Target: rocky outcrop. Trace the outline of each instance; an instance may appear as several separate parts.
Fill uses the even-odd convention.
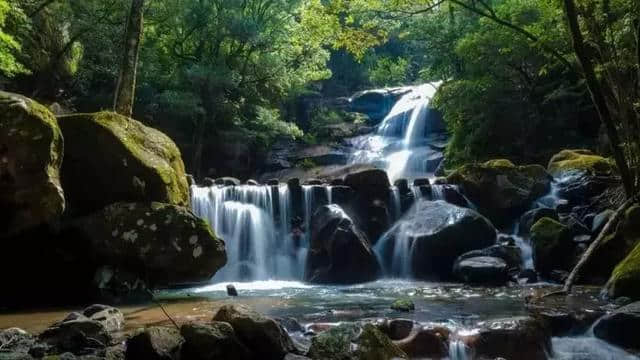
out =
[[[0,208],[3,214],[0,218],[0,237],[9,236],[39,225],[55,223],[65,208],[65,198],[60,183],[60,169],[63,157],[63,139],[55,118],[45,107],[30,99],[19,95],[0,91]]]
[[[551,181],[551,177],[541,165],[516,166],[508,160],[494,160],[481,164],[468,164],[459,168],[446,178],[448,183],[459,185],[463,193],[477,208],[480,213],[486,216],[498,226],[508,224],[513,217],[520,214],[530,207],[533,201],[549,192]]]
[[[549,162],[547,169],[554,176],[559,177],[578,172],[585,172],[591,175],[610,175],[618,171],[614,161],[595,154],[589,150],[581,149],[567,149],[560,152],[552,157]]]
[[[636,302],[622,307],[603,317],[593,328],[595,336],[618,346],[628,349],[632,349],[636,351],[640,351],[640,337],[637,335],[640,328],[640,302]]]
[[[411,90],[404,88],[394,88],[392,89],[380,89],[363,91],[353,95],[349,104],[350,106],[350,111],[366,114],[374,125],[381,121],[389,112],[399,97],[409,92]]]
[[[466,283],[477,284],[502,285],[508,281],[508,268],[506,262],[500,258],[483,256],[481,257],[473,257],[460,260],[455,263],[453,271],[454,275],[460,280]]]
[[[425,279],[442,278],[450,278],[454,263],[457,257],[472,250],[481,249],[493,245],[496,240],[496,231],[492,224],[484,217],[473,210],[456,206],[442,201],[431,201],[421,200],[414,206],[414,210],[403,220],[403,225],[398,228],[414,242],[411,257],[412,268],[414,276]]]
[[[75,221],[71,228],[80,236],[86,238],[90,245],[91,256],[97,265],[111,265],[117,268],[122,268],[142,276],[155,286],[199,282],[209,280],[226,262],[225,244],[213,234],[208,224],[186,209],[173,205],[157,203],[120,203],[111,205],[99,212]]]
[[[571,268],[571,254],[574,246],[571,233],[567,227],[553,219],[544,217],[535,223],[531,229],[531,240],[533,251],[533,258],[536,270],[544,274],[550,274],[553,270],[560,269],[566,270]]]
[[[312,229],[311,242],[306,263],[305,280],[316,283],[338,283],[345,284],[363,282],[374,280],[379,272],[379,266],[376,257],[366,236],[354,223],[339,205],[328,205],[320,208],[314,215],[312,219]]]
[[[255,353],[260,355],[262,359],[273,360],[280,360],[288,353],[293,353],[297,352],[291,339],[284,328],[274,320],[258,313],[243,305],[226,305],[221,307],[214,316],[213,320],[230,324],[240,340]]]
[[[184,166],[180,152],[174,142],[164,134],[137,121],[113,113],[101,112],[102,113],[62,116],[58,120],[65,140],[64,161],[62,168],[62,184],[67,197],[69,212],[73,215],[84,215],[101,209],[108,205],[119,202],[142,202],[157,201],[182,206],[189,206],[189,193]]]

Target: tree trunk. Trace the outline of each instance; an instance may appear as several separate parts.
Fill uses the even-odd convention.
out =
[[[127,23],[122,61],[114,99],[114,111],[128,117],[132,116],[135,92],[137,66],[139,54],[139,50],[143,32],[143,14],[144,0],[132,0],[131,8]]]
[[[611,144],[613,155],[620,173],[627,198],[631,198],[634,194],[634,182],[622,149],[616,125],[606,102],[604,93],[600,83],[597,78],[593,65],[585,49],[584,40],[579,26],[577,13],[574,0],[563,0],[574,49],[577,58],[582,67],[587,85],[593,102],[600,118],[606,127],[608,136]]]

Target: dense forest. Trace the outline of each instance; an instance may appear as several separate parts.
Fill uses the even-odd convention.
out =
[[[330,100],[369,88],[404,85],[443,79],[447,82],[435,104],[444,114],[452,138],[447,157],[451,165],[498,156],[544,163],[557,149],[579,145],[610,152],[597,110],[604,107],[620,133],[618,142],[626,144],[627,158],[632,168],[638,109],[638,3],[634,1],[576,1],[569,15],[562,1],[332,1],[182,1],[137,2],[141,25],[133,117],[164,129],[177,140],[193,173],[201,174],[220,165],[203,159],[202,152],[215,153],[219,138],[245,146],[245,153],[259,153],[281,136],[313,141],[323,124],[350,118],[329,105]],[[126,43],[127,19],[133,16],[132,1],[4,0],[1,4],[2,43],[0,69],[3,87],[58,106],[60,112],[112,109]],[[592,101],[583,62],[589,62],[594,84],[604,103],[596,107]],[[567,14],[579,22],[576,31],[570,29]],[[580,51],[574,50],[572,34],[580,36]],[[249,155],[251,163],[261,159]]]

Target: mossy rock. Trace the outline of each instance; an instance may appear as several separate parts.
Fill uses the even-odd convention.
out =
[[[109,206],[101,211],[75,221],[69,228],[69,233],[73,231],[90,244],[91,254],[97,265],[110,265],[116,268],[121,268],[142,276],[153,286],[163,286],[208,281],[227,261],[224,242],[215,236],[207,223],[193,214],[190,210],[170,204],[156,203],[118,203]]]
[[[410,312],[415,310],[415,305],[414,303],[411,299],[405,298],[401,299],[399,299],[393,302],[391,306],[391,310],[406,312]]]
[[[585,172],[591,175],[610,175],[617,172],[617,167],[612,159],[602,157],[588,150],[582,149],[562,150],[551,158],[548,165],[548,171],[554,176],[561,176],[565,174],[580,172]]]
[[[358,346],[357,353],[357,358],[360,360],[380,360],[403,359],[407,359],[408,357],[390,338],[379,330],[372,324],[367,324],[363,326],[362,332],[357,341]]]
[[[570,266],[570,258],[573,247],[572,237],[569,228],[557,221],[547,217],[543,217],[534,224],[531,229],[531,239],[533,250],[533,257],[536,270],[544,274],[549,274],[552,270],[561,269],[568,269]]]
[[[640,271],[640,242],[624,260],[617,265],[613,271],[609,280],[606,286],[607,295],[611,298],[628,297],[634,300],[640,300]]]
[[[489,161],[482,164],[467,164],[457,169],[447,177],[446,183],[459,185],[464,195],[475,205],[480,213],[488,217],[495,225],[500,226],[511,223],[512,219],[528,209],[535,200],[549,192],[552,178],[541,165],[533,165],[517,166],[508,160],[499,159]]]
[[[154,201],[182,206],[189,206],[189,190],[184,166],[179,149],[171,139],[161,132],[132,119],[108,112],[62,116],[58,119],[65,141],[65,159],[62,169],[62,183],[67,195],[69,208],[73,215],[85,215],[115,202],[149,202]]]
[[[356,356],[351,350],[351,345],[358,336],[361,330],[356,324],[344,323],[330,329],[313,337],[307,356],[314,360],[357,360]]]
[[[65,199],[60,182],[60,171],[63,155],[63,139],[55,118],[45,107],[30,99],[19,95],[0,91],[0,207],[4,215],[0,218],[0,237],[10,236],[41,224],[55,222],[65,209]]]

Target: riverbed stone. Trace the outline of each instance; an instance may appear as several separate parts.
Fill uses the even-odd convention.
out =
[[[636,300],[640,300],[640,242],[634,249],[628,254],[626,258],[615,267],[605,287],[606,294],[611,298],[627,297]]]
[[[145,359],[154,360],[174,360],[179,359],[180,349],[184,342],[184,339],[178,330],[174,328],[155,326],[140,331],[127,340],[126,345],[125,360],[132,360]]]
[[[340,206],[332,204],[320,208],[313,216],[311,222],[311,241],[306,263],[305,276],[306,281],[317,283],[325,283],[346,284],[364,282],[373,280],[378,276],[380,269],[376,256],[366,236],[354,223]]]
[[[515,245],[509,245],[501,243],[483,249],[471,251],[461,255],[456,261],[457,262],[471,258],[478,257],[492,257],[500,259],[504,261],[509,269],[517,269],[521,268],[523,261],[521,251],[519,247]],[[498,239],[499,241],[506,238],[503,237]]]
[[[110,204],[120,202],[148,202],[155,201],[182,206],[189,206],[189,190],[183,161],[179,149],[171,139],[158,130],[148,127],[137,121],[111,112],[102,112],[93,114],[82,114],[63,116],[57,118],[65,140],[64,155],[64,162],[62,166],[62,181],[71,215],[85,215],[101,209]]]
[[[517,216],[528,209],[535,200],[549,192],[552,178],[542,166],[536,165],[517,166],[507,160],[494,160],[481,164],[467,164],[457,169],[447,177],[447,183],[459,185],[463,193],[477,208],[480,213],[486,216],[497,226],[507,225],[513,217]]]
[[[618,346],[629,349],[640,351],[640,336],[637,335],[640,330],[640,302],[635,302],[622,307],[605,316],[598,321],[594,328],[594,332],[595,336]]]
[[[98,304],[94,304],[84,309],[82,313],[83,315],[92,320],[100,322],[104,325],[107,332],[114,332],[122,330],[124,328],[125,320],[123,313],[118,309],[114,307],[106,305]]]
[[[566,226],[550,218],[545,217],[536,222],[531,229],[531,240],[533,251],[533,258],[536,270],[544,274],[550,274],[553,270],[560,269],[569,269],[571,253],[573,248],[572,234]]]
[[[548,359],[548,355],[551,351],[551,332],[542,321],[531,317],[516,317],[512,318],[497,319],[484,322],[479,324],[480,327],[477,334],[469,336],[464,340],[467,346],[471,348],[477,358],[484,359],[494,359],[498,358],[526,360],[544,360]]]
[[[410,312],[415,310],[415,305],[413,301],[411,299],[407,298],[404,298],[396,300],[391,304],[390,308],[393,310],[403,312]]]
[[[53,325],[39,335],[39,340],[54,348],[59,352],[70,352],[81,355],[91,352],[91,349],[102,349],[111,344],[112,338],[107,329],[103,323],[88,318],[81,314],[74,314],[64,320]]]
[[[478,284],[501,285],[508,281],[508,267],[505,261],[496,257],[480,256],[482,257],[474,257],[458,260],[454,266],[453,273],[459,280],[465,283]]]
[[[40,104],[28,98],[16,94],[0,91],[0,208],[3,214],[0,218],[0,238],[13,235],[30,228],[43,224],[54,224],[65,210],[65,198],[60,181],[60,172],[63,156],[63,137],[53,114]]]
[[[71,227],[77,235],[86,238],[91,247],[91,255],[98,264],[110,265],[128,270],[134,273],[143,273],[150,286],[158,286],[208,281],[226,262],[225,243],[215,236],[208,224],[187,209],[173,205],[158,203],[119,203],[111,205],[99,212],[75,221]]]
[[[404,232],[404,236],[408,236],[410,240],[414,242],[411,257],[412,268],[414,276],[422,279],[451,278],[454,263],[457,257],[469,251],[485,248],[494,244],[496,240],[496,231],[492,224],[484,217],[473,210],[456,206],[443,201],[434,201],[420,200],[414,207],[414,211],[408,215],[398,230]]]
[[[411,358],[427,358],[432,359],[445,358],[449,355],[448,346],[450,332],[447,328],[440,326],[418,326],[413,329],[408,336],[400,340],[394,342],[397,346],[407,354]]]
[[[223,305],[214,316],[213,320],[228,323],[232,326],[240,341],[254,352],[261,355],[263,359],[274,360],[280,360],[288,353],[296,353],[297,351],[293,342],[284,328],[274,320],[256,312],[247,306],[241,305]]]
[[[356,358],[363,360],[383,360],[404,359],[408,358],[407,354],[384,334],[373,325],[371,324],[365,324],[363,327],[362,332],[357,340]]]
[[[180,332],[185,340],[181,350],[182,359],[197,360],[213,360],[220,359],[249,360],[253,358],[251,352],[237,337],[231,325],[225,322],[212,321],[210,324],[186,324],[181,327]]]
[[[558,221],[559,219],[556,209],[546,208],[536,208],[538,209],[533,209],[523,214],[520,219],[518,229],[518,235],[528,235],[530,232],[532,226],[539,220],[544,217],[550,218]]]
[[[351,344],[361,332],[361,328],[354,324],[348,323],[344,323],[327,330],[312,338],[311,346],[307,354],[307,356],[314,360],[331,360],[335,359],[346,360],[355,360],[351,353]]]

